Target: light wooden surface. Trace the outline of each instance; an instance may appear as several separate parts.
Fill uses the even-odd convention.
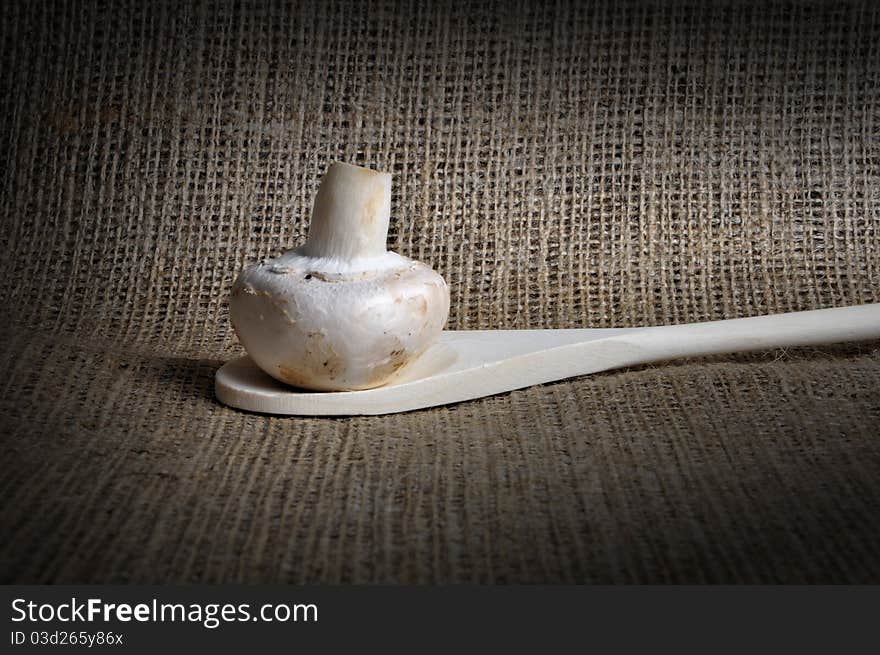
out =
[[[311,392],[287,387],[264,373],[246,356],[230,361],[218,370],[215,380],[215,393],[221,402],[240,409],[264,413],[288,415],[370,415],[394,413],[469,400],[534,385],[611,369],[684,357],[880,338],[880,304],[873,304],[721,321],[660,327],[607,329],[449,331],[421,357],[407,368],[389,385],[367,391]]]

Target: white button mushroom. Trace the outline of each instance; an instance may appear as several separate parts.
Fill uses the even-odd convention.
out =
[[[302,246],[243,271],[235,282],[230,300],[230,316],[234,330],[251,358],[264,371],[280,381],[302,388],[327,391],[368,389],[385,384],[429,347],[438,337],[449,315],[449,289],[442,277],[426,265],[386,250],[391,200],[391,175],[339,162],[329,168],[316,195],[307,242]]]

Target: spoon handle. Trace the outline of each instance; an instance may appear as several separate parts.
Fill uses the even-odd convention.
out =
[[[848,341],[880,339],[880,304],[861,305],[698,323],[642,328],[612,339],[635,347],[632,364],[688,357],[789,347],[816,345]]]

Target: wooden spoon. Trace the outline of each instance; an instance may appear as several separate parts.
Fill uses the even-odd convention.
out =
[[[658,327],[590,329],[445,331],[434,345],[386,386],[362,391],[311,392],[288,387],[265,374],[246,356],[230,361],[216,371],[215,392],[221,402],[240,409],[271,414],[294,415],[370,415],[389,414],[474,399],[534,385],[617,368],[679,358],[880,338],[880,303],[755,317]]]

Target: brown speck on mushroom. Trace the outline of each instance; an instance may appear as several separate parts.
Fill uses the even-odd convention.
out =
[[[369,226],[375,223],[381,211],[381,207],[384,199],[384,189],[380,187],[374,191],[364,205],[362,216],[362,221],[365,226]]]
[[[297,369],[289,367],[283,365],[279,365],[279,376],[286,382],[294,386],[304,388],[308,388],[310,384],[310,376],[301,374]]]

